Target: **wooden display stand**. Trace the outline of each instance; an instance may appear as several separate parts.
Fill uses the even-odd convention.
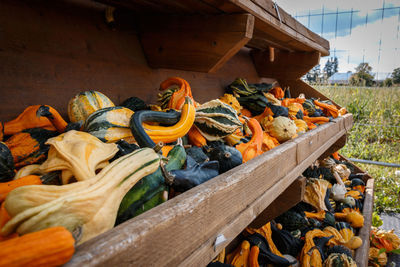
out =
[[[149,103],[155,103],[158,85],[169,76],[180,76],[190,83],[195,100],[201,103],[223,95],[225,87],[237,77],[245,77],[249,83],[278,81],[282,87],[289,86],[293,96],[303,93],[308,97],[327,98],[300,80],[301,76],[319,62],[319,57],[329,55],[329,43],[303,26],[269,0],[226,0],[130,1],[104,0],[105,4],[87,0],[41,1],[18,1],[4,0],[0,7],[0,22],[3,37],[0,41],[0,92],[2,96],[0,108],[0,120],[5,121],[13,118],[30,104],[49,104],[66,116],[67,101],[80,91],[98,89],[118,104],[128,97],[137,96]],[[67,266],[123,265],[150,266],[202,266],[208,263],[250,223],[261,225],[302,200],[304,181],[296,179],[310,164],[323,155],[332,153],[344,145],[346,134],[353,125],[352,115],[348,114],[315,129],[176,197],[157,207],[77,247],[76,253]],[[117,7],[112,25],[105,24],[104,14],[109,5]],[[277,210],[276,199],[285,204]]]

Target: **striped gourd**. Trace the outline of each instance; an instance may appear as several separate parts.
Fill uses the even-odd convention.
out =
[[[208,102],[202,105],[196,109],[195,124],[197,128],[207,140],[212,141],[218,140],[227,136],[231,134],[238,129],[242,125],[235,110],[230,106],[217,99]]]
[[[118,106],[116,107],[110,107],[101,109],[96,111],[89,116],[86,121],[84,127],[85,131],[95,136],[104,142],[110,143],[111,142],[116,142],[122,139],[133,138],[131,131],[129,127],[129,123],[130,119],[134,112],[127,108]]]
[[[311,99],[306,99],[304,103],[302,104],[304,109],[305,110],[307,111],[309,116],[312,116],[315,112],[315,106]]]
[[[108,107],[115,107],[114,103],[105,95],[97,91],[86,91],[78,94],[71,99],[68,104],[68,115],[71,122],[85,121],[89,115],[97,110]]]

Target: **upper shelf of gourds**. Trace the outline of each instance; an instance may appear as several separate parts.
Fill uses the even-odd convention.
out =
[[[1,207],[0,214],[1,240],[42,230],[55,226],[63,226],[78,239],[78,244],[94,237],[127,220],[144,212],[174,196],[204,182],[273,148],[284,142],[346,113],[344,108],[339,110],[330,102],[307,98],[302,94],[295,98],[290,96],[289,88],[284,90],[274,84],[247,84],[246,80],[239,78],[226,87],[226,94],[217,99],[201,104],[195,101],[188,82],[178,77],[172,77],[160,83],[159,105],[149,105],[134,96],[117,106],[105,95],[97,91],[84,91],[70,99],[68,105],[69,124],[51,105],[39,105],[29,106],[14,120],[0,123],[0,195]]]

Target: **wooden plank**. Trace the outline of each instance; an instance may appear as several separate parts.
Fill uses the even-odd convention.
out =
[[[141,19],[140,26],[141,29],[140,38],[143,49],[149,65],[154,68],[166,68],[205,72],[215,72],[233,56],[251,39],[254,25],[254,16],[247,14],[239,15],[223,15],[208,17],[199,16],[159,17],[146,17]]]
[[[304,75],[312,68],[319,63],[320,56],[320,52],[291,52],[279,50],[275,50],[275,60],[272,62],[265,59],[269,58],[269,50],[263,51],[257,50],[253,50],[251,53],[257,72],[261,77],[274,77],[278,79],[278,80],[282,78],[289,79],[297,79]]]
[[[326,41],[316,40],[312,40],[306,37],[297,31],[293,29],[285,24],[280,22],[280,20],[269,13],[265,9],[261,7],[249,0],[229,0],[233,3],[242,8],[244,12],[250,13],[256,17],[256,22],[255,27],[268,34],[272,36],[277,36],[281,35],[283,37],[290,37],[290,44],[294,46],[299,46],[299,51],[311,51],[315,50],[319,52],[324,56],[329,55],[329,43],[325,40]],[[309,49],[307,50],[303,50],[305,44]],[[262,23],[257,23],[259,19]],[[297,27],[301,27],[299,24]]]
[[[113,30],[104,23],[104,5],[93,2],[82,1],[54,2],[50,5],[42,1],[29,5],[22,1],[4,0],[1,5],[0,12],[1,35],[5,38],[0,38],[0,92],[3,97],[0,102],[0,121],[6,121],[14,118],[30,105],[43,104],[53,105],[66,119],[67,103],[75,94],[85,90],[98,90],[110,97],[115,104],[119,104],[128,97],[137,96],[149,103],[155,103],[160,83],[167,78],[173,76],[181,77],[190,83],[195,101],[202,103],[223,95],[225,87],[237,77],[245,77],[249,83],[272,82],[272,80],[258,77],[247,48],[242,49],[215,73],[204,73],[167,69],[152,69],[148,66],[134,27],[129,24],[123,24]]]
[[[305,191],[306,179],[305,177],[299,177],[288,187],[286,188],[284,192],[279,195],[267,208],[258,215],[256,219],[252,221],[249,227],[255,228],[259,228],[280,215],[294,206],[298,203],[303,200],[303,196]]]
[[[355,251],[355,256],[354,258],[358,266],[368,266],[368,256],[370,244],[369,241],[370,232],[372,224],[372,217],[374,200],[374,179],[368,179],[366,184],[365,197],[363,207],[364,225],[359,231],[358,235],[363,241],[362,246]]]
[[[274,149],[199,186],[194,188],[159,206],[79,246],[76,253],[71,261],[67,266],[93,266],[100,264],[109,266],[115,264],[122,266],[133,264],[138,265],[159,265],[176,266],[181,263],[187,266],[199,266],[207,264],[223,247],[214,250],[213,244],[218,234],[223,234],[228,242],[234,238],[260,213],[277,197],[313,162],[329,147],[344,134],[344,129],[327,139],[326,131],[335,131],[335,123],[329,123],[324,127],[320,127],[314,130],[319,133],[319,147],[298,165],[297,156],[298,145],[300,140],[306,141],[306,135],[301,136],[294,140],[288,141]]]
[[[347,133],[340,138],[329,148],[321,155],[319,159],[322,160],[328,157],[335,152],[336,152],[341,149],[341,148],[345,146],[347,139]]]

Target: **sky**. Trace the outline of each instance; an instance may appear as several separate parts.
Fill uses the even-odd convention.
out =
[[[394,68],[400,67],[400,0],[339,0],[335,1],[321,0],[304,0],[300,1],[286,0],[276,0],[279,6],[317,34],[321,35],[330,42],[330,57],[336,56],[339,60],[339,72],[354,71],[355,67],[362,62],[367,62],[373,67],[372,72],[378,72],[382,76],[392,72]],[[329,57],[325,57],[321,59],[321,70]],[[345,13],[336,15],[336,11]],[[383,12],[382,7],[386,7]]]

